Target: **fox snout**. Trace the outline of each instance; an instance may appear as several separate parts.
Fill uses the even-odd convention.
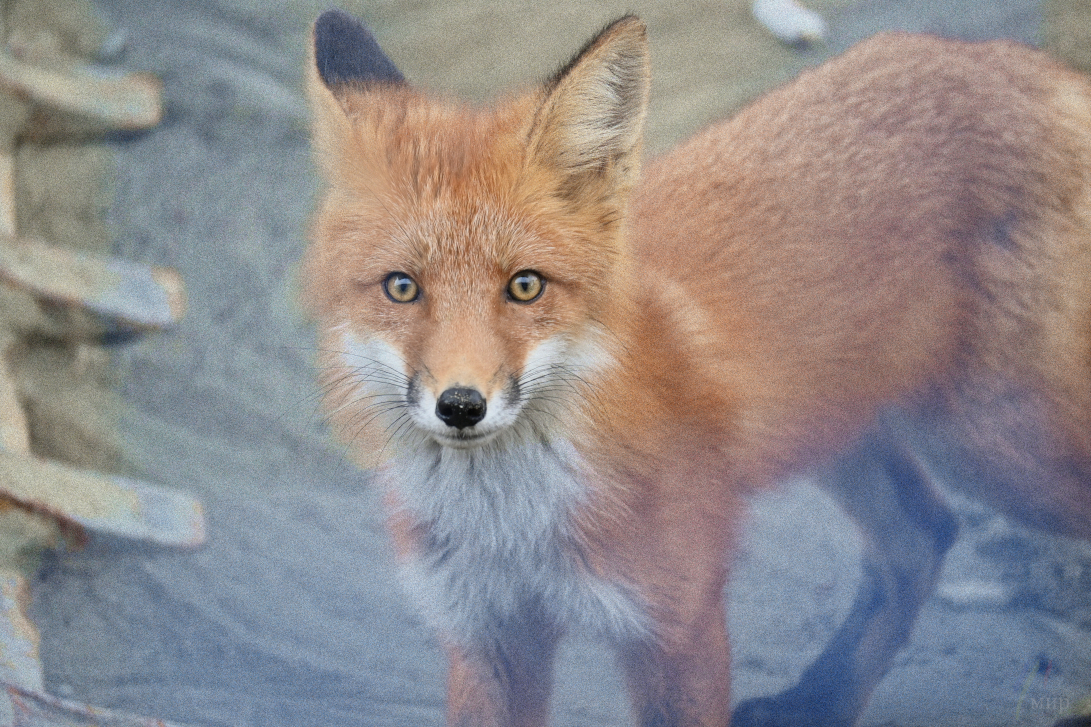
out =
[[[465,387],[452,387],[445,389],[437,399],[435,410],[436,416],[446,425],[461,430],[479,423],[485,418],[487,407],[486,400],[479,391],[473,388]]]

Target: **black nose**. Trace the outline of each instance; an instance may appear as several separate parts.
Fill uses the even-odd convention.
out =
[[[439,419],[449,426],[461,429],[478,424],[486,415],[486,402],[484,398],[476,389],[459,387],[453,387],[444,391],[437,400],[436,414]]]

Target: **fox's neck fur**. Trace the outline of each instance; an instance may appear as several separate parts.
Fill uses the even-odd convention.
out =
[[[642,603],[625,587],[609,583],[588,560],[586,533],[580,528],[593,495],[588,490],[582,461],[570,443],[564,439],[538,440],[511,435],[496,443],[471,451],[456,451],[433,443],[422,446],[413,455],[395,456],[383,471],[396,533],[400,530],[408,545],[402,551],[403,574],[411,596],[434,626],[457,639],[476,640],[498,614],[532,613],[546,623],[567,624],[614,637],[641,637],[647,629]]]

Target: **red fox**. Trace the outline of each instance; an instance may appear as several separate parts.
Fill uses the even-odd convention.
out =
[[[548,720],[553,654],[559,639],[574,628],[595,634],[615,646],[641,726],[730,724],[730,651],[722,597],[746,496],[798,472],[813,473],[859,525],[867,548],[858,601],[827,649],[788,693],[739,705],[734,725],[852,725],[906,637],[958,528],[932,478],[964,488],[1023,522],[1075,537],[1091,538],[1091,86],[1032,49],[1005,42],[973,44],[896,33],[868,40],[639,169],[650,70],[645,25],[632,15],[610,24],[542,86],[483,109],[432,97],[407,85],[364,26],[337,10],[317,20],[311,81],[315,148],[327,184],[316,213],[305,271],[305,302],[320,325],[322,378],[331,419],[363,464],[376,470],[406,587],[442,637],[449,659],[448,724],[541,726]]]

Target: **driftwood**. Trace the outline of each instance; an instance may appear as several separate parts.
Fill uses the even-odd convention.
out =
[[[0,526],[0,724],[51,725],[111,725],[117,727],[150,727],[164,722],[117,714],[57,698],[44,691],[36,630],[25,615],[27,586],[24,556],[64,540],[80,542],[88,530],[170,546],[196,546],[205,536],[201,503],[181,492],[126,477],[93,471],[36,456],[21,390],[13,369],[13,358],[27,340],[46,339],[86,345],[167,329],[179,322],[186,311],[182,279],[172,270],[66,248],[41,241],[19,238],[15,201],[17,148],[21,138],[35,135],[36,127],[51,116],[81,120],[91,129],[140,129],[156,125],[161,117],[160,82],[149,74],[112,72],[54,53],[43,62],[40,54],[9,43],[11,36],[0,26]]]

